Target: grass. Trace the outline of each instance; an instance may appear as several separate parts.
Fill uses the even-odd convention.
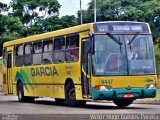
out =
[[[2,67],[2,58],[0,58],[0,92],[2,92],[2,69],[1,71]]]
[[[0,58],[0,68],[2,65],[2,58]]]
[[[158,89],[157,92],[156,98],[153,99],[160,100],[160,89]]]

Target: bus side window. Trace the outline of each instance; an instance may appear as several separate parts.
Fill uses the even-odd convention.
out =
[[[43,44],[43,62],[42,60],[43,64],[47,64],[52,63],[53,59],[53,52],[52,54],[53,48],[53,43],[52,39],[50,40],[44,41]]]
[[[66,53],[65,51],[66,61],[69,62],[77,62],[79,59],[79,35],[77,34],[78,35],[74,35],[66,37]]]
[[[54,40],[54,61],[53,59],[54,63],[59,63],[64,62],[65,57],[64,53],[65,49],[65,41],[64,37],[62,38],[58,38]]]
[[[17,66],[18,67],[23,65],[23,54],[24,48],[23,50],[23,45],[18,45],[17,44],[16,49],[15,53],[16,51],[15,55],[16,53],[15,62],[15,66]]]
[[[36,65],[43,63],[42,62],[42,42],[37,42],[33,44],[33,64]]]
[[[27,66],[32,64],[32,44],[31,43],[29,44],[30,43],[24,45],[24,65]]]

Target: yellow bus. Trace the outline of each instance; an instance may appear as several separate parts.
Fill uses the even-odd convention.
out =
[[[152,98],[156,96],[156,88],[157,80],[155,62],[153,41],[150,28],[148,23],[142,22],[120,21],[109,21],[107,22],[103,22],[91,23],[55,31],[15,40],[4,43],[3,50],[3,73],[4,95],[11,94],[17,95],[20,102],[28,102],[40,97],[48,97],[55,98],[55,102],[65,102],[70,106],[75,106],[84,105],[86,101],[107,100],[111,100],[118,106],[129,106],[135,99]]]

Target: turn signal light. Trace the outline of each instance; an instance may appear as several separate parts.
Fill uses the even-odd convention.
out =
[[[100,88],[99,84],[98,86],[97,84],[95,87],[96,90],[99,90]]]
[[[156,88],[156,85],[154,84],[149,84],[147,85],[143,88],[150,89]]]

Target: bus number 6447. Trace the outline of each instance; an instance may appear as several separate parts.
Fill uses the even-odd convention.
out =
[[[112,84],[113,82],[113,80],[111,79],[109,80],[102,80],[101,83],[104,84]]]

